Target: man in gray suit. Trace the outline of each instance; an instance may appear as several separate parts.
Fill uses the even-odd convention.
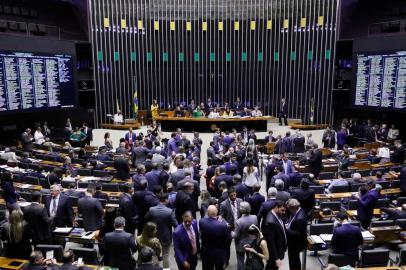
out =
[[[257,216],[254,215],[250,215],[251,208],[249,202],[240,202],[240,209],[241,217],[236,221],[235,230],[232,234],[235,241],[235,246],[237,257],[237,270],[244,270],[244,266],[245,252],[244,245],[251,244],[252,240],[249,238],[248,231],[249,227],[253,224],[257,226],[258,224]]]
[[[33,137],[31,133],[31,129],[29,128],[28,128],[22,133],[21,137],[21,141],[24,153],[25,152],[30,152],[32,151],[33,143]]]
[[[184,169],[183,170],[184,166],[183,161],[179,160],[178,160],[176,164],[177,169],[175,172],[171,173],[170,180],[170,182],[172,182],[175,189],[177,190],[178,186],[178,182],[184,179],[186,176]]]
[[[169,251],[172,241],[172,227],[176,228],[178,224],[176,220],[174,211],[170,208],[167,207],[168,197],[167,193],[161,193],[158,197],[160,201],[160,204],[156,206],[150,208],[145,217],[146,222],[150,221],[155,223],[157,226],[157,238],[159,239],[162,246],[163,268],[169,268]]]
[[[284,184],[283,180],[279,179],[276,179],[275,182],[275,187],[277,190],[276,199],[284,202],[285,204],[291,197],[290,192],[284,191]]]
[[[157,146],[155,149],[155,153],[153,155],[152,159],[152,163],[156,163],[157,164],[159,169],[162,169],[163,164],[165,160],[165,157],[160,154],[162,150],[160,146]]]
[[[216,158],[216,156],[214,148],[214,142],[212,141],[211,140],[210,145],[207,150],[207,159],[212,159]]]
[[[93,185],[89,185],[86,192],[86,195],[78,200],[78,212],[82,215],[83,221],[83,226],[86,231],[95,231],[101,228],[102,224],[103,214],[103,208],[99,200],[93,197],[95,192],[95,188]]]
[[[223,218],[228,224],[232,231],[233,231],[235,227],[235,223],[240,216],[240,204],[242,200],[238,198],[234,187],[231,187],[228,191],[228,199],[227,199],[220,204],[220,214]]]
[[[144,164],[148,153],[149,153],[149,150],[144,146],[142,141],[140,141],[136,140],[135,145],[135,147],[133,147],[132,155],[132,159],[133,165],[135,168],[137,165]]]

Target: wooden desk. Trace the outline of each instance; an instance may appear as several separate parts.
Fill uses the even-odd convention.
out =
[[[17,189],[22,190],[36,191],[40,191],[44,188],[42,186],[38,185],[25,184],[17,182],[13,182],[14,187]]]
[[[137,129],[141,127],[140,123],[136,122],[136,123],[119,124],[103,123],[101,124],[101,128],[107,129],[122,130],[128,130],[130,127],[134,129]]]
[[[229,118],[211,118],[203,117],[199,118],[187,117],[164,117],[160,116],[155,119],[161,123],[161,129],[164,131],[172,131],[177,129],[175,128],[181,127],[185,131],[191,131],[210,132],[220,128],[223,130],[227,130],[231,131],[232,129],[241,130],[245,126],[249,129],[247,130],[253,129],[256,131],[267,131],[267,122],[277,118],[269,116],[257,117]]]
[[[315,199],[322,200],[339,200],[344,198],[348,198],[357,194],[359,193],[357,192],[342,192],[344,193],[340,193],[320,194],[315,194]],[[381,191],[382,196],[383,195],[387,195],[400,194],[400,188],[392,188],[388,189],[385,189]]]
[[[4,269],[19,270],[24,266],[24,264],[28,262],[27,260],[17,259],[10,258],[4,257],[0,257],[0,269]],[[13,262],[17,262],[22,263],[18,266],[10,266],[9,264]]]
[[[399,226],[395,225],[395,226],[374,227],[370,227],[369,230],[375,237],[374,243],[386,243],[390,241],[398,240],[400,239],[400,235],[401,229]]]
[[[346,212],[350,218],[354,218],[355,219],[357,215],[357,210],[347,210]],[[378,217],[380,217],[382,213],[381,210],[382,209],[376,208],[373,212],[373,216]]]

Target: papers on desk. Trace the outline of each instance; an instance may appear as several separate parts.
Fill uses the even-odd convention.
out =
[[[29,202],[19,201],[18,204],[21,208],[27,207],[27,206],[31,205],[31,202]]]
[[[375,238],[375,236],[368,231],[363,231],[361,232],[364,240],[374,240]]]
[[[336,162],[336,160],[332,158],[326,159],[330,162]]]
[[[36,163],[40,162],[41,160],[38,159],[28,158],[31,162]]]
[[[31,185],[29,184],[24,184],[19,187],[22,189],[27,189],[31,187]]]
[[[91,239],[95,236],[95,232],[84,232],[81,237],[84,239]]]
[[[320,238],[325,242],[331,242],[333,234],[320,234]]]
[[[71,227],[59,227],[59,228],[57,227],[53,232],[57,234],[60,234],[69,235],[73,228]]]
[[[89,181],[99,181],[100,179],[100,177],[88,176],[84,177],[83,177],[79,180],[82,181],[86,182]]]
[[[325,243],[321,237],[317,235],[310,235],[310,237],[313,243],[318,244],[325,244]]]

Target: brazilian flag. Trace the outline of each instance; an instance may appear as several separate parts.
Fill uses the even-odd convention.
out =
[[[137,89],[134,93],[133,98],[134,113],[135,117],[137,117],[138,111],[138,107],[139,103]]]

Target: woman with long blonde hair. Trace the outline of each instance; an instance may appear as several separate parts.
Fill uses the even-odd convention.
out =
[[[7,257],[23,259],[28,259],[32,250],[28,228],[28,224],[24,221],[24,217],[23,213],[20,209],[16,209],[11,212],[9,219],[9,224],[6,237],[8,241],[6,251],[6,255]]]
[[[141,251],[143,247],[147,246],[151,248],[154,252],[153,261],[153,265],[158,266],[160,261],[162,260],[162,247],[160,241],[156,236],[157,230],[157,225],[152,222],[148,222],[144,225],[143,229],[142,234],[138,236],[136,240],[138,249],[139,249],[139,253]],[[141,261],[139,256],[139,258],[139,264]]]

